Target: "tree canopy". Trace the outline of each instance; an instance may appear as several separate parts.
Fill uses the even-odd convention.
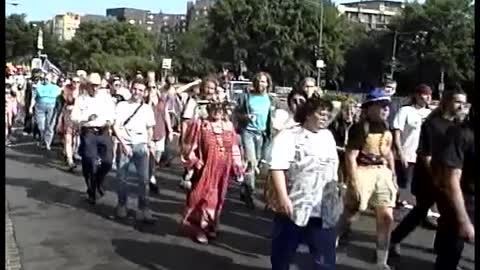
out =
[[[268,70],[278,83],[291,83],[300,79],[300,77],[313,75],[315,68],[314,46],[318,45],[320,20],[318,3],[301,0],[284,1],[280,0],[223,0],[216,3],[210,12],[209,19],[211,29],[209,39],[210,57],[221,62],[227,62],[237,65],[241,59],[251,71]],[[327,76],[332,77],[339,77],[344,63],[343,53],[350,44],[347,35],[349,28],[347,23],[343,17],[339,16],[337,10],[331,2],[325,0],[324,11],[324,60],[328,63]]]
[[[408,3],[402,13],[392,20],[386,31],[369,31],[362,25],[348,22],[345,16],[340,15],[331,0],[323,0],[323,45],[318,56],[320,24],[320,3],[314,0],[222,0],[215,3],[210,12],[205,26],[201,23],[184,33],[162,34],[153,35],[142,27],[116,21],[82,23],[71,41],[61,43],[48,29],[44,29],[44,51],[52,61],[64,70],[84,69],[90,71],[109,71],[125,75],[138,71],[161,70],[162,58],[173,58],[173,73],[186,77],[202,76],[228,66],[238,74],[240,70],[240,62],[244,62],[250,73],[262,70],[270,73],[277,84],[292,85],[303,77],[316,75],[315,59],[322,58],[327,66],[322,77],[328,80],[335,80],[341,84],[355,87],[361,82],[377,83],[389,72],[395,35],[397,39],[394,78],[400,83],[399,91],[411,89],[415,84],[424,82],[436,87],[443,71],[447,83],[459,83],[473,86],[474,76],[474,10],[471,0],[427,0],[422,4],[416,2]],[[6,17],[6,56],[8,61],[30,59],[36,52],[37,28],[25,21],[25,15],[14,14]]]

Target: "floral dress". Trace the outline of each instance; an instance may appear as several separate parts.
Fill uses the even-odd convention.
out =
[[[239,176],[243,174],[244,169],[242,164],[240,152],[235,131],[232,123],[228,121],[220,121],[213,123],[207,120],[196,120],[190,125],[185,139],[185,143],[182,149],[182,155],[185,167],[194,170],[192,181],[192,189],[187,195],[186,208],[183,217],[182,224],[188,228],[193,229],[194,233],[202,232],[210,236],[215,233],[218,225],[220,216],[224,203],[229,181],[232,176]],[[203,163],[203,167],[198,165]]]

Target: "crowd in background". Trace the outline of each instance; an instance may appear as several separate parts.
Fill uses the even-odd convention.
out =
[[[10,76],[6,81],[6,145],[11,146],[10,137],[17,119],[24,125],[24,136],[32,135],[40,148],[50,151],[56,135],[62,142],[66,166],[72,171],[80,164],[85,181],[87,199],[93,206],[105,195],[105,177],[111,170],[116,171],[117,218],[126,218],[129,192],[127,180],[132,178],[138,186],[134,192],[138,202],[137,220],[148,223],[155,221],[148,203],[148,192],[158,192],[162,181],[157,181],[155,172],[179,156],[185,170],[178,185],[188,192],[181,223],[183,230],[196,241],[205,244],[215,239],[228,187],[233,181],[241,185],[240,198],[250,210],[258,208],[257,200],[265,200],[268,210],[274,212],[271,256],[272,270],[287,270],[300,241],[307,244],[314,259],[315,269],[335,269],[335,249],[348,238],[350,226],[361,212],[373,209],[376,219],[376,262],[379,269],[390,269],[387,258],[401,255],[400,242],[423,221],[438,230],[435,241],[436,269],[456,269],[463,249],[463,240],[473,241],[474,174],[472,170],[474,157],[472,124],[473,110],[469,108],[465,92],[454,87],[445,92],[438,108],[431,110],[432,89],[422,83],[412,93],[410,103],[397,106],[390,101],[396,90],[396,82],[388,81],[373,90],[361,101],[351,97],[338,106],[326,99],[313,78],[306,78],[288,94],[286,107],[278,105],[279,100],[271,95],[273,83],[268,73],[261,72],[252,77],[252,88],[234,99],[230,92],[227,76],[212,75],[181,86],[176,85],[175,76],[169,75],[158,82],[153,73],[137,74],[130,82],[116,75],[79,72],[73,76],[65,77],[39,72],[30,77]],[[400,224],[394,229],[393,210],[398,207],[412,209]],[[263,197],[258,192],[257,182],[262,178],[267,182]],[[439,223],[427,218],[439,215],[433,213],[435,203],[440,213]],[[130,165],[136,167],[134,176],[129,169]]]

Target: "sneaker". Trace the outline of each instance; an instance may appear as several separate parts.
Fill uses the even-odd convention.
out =
[[[208,244],[208,238],[203,232],[199,232],[195,237],[195,239],[198,243],[203,244]]]
[[[190,181],[181,180],[179,184],[179,185],[182,189],[189,190],[191,189],[191,185],[192,186]]]
[[[152,213],[150,209],[146,209],[144,210],[140,210],[136,212],[136,220],[141,222],[148,223],[153,223],[155,222],[155,218],[154,220]]]
[[[433,211],[429,209],[427,216],[430,217],[439,218],[440,216],[440,214]]]
[[[389,255],[391,257],[400,257],[401,255],[401,251],[400,244],[393,244],[390,246]]]
[[[150,179],[150,183],[152,184],[156,184],[157,182],[156,183],[156,178],[153,174]]]
[[[116,215],[118,218],[122,218],[122,219],[127,217],[127,210],[126,206],[119,206],[121,205],[117,206],[116,211]]]

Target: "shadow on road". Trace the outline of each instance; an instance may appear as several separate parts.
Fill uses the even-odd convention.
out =
[[[234,263],[232,259],[227,257],[213,254],[205,251],[193,249],[187,247],[156,242],[147,242],[125,239],[113,239],[112,244],[115,249],[116,253],[128,260],[136,264],[151,270],[164,269],[187,270],[195,269],[202,270],[222,269],[235,270],[265,270],[269,268],[264,268],[242,265]]]

